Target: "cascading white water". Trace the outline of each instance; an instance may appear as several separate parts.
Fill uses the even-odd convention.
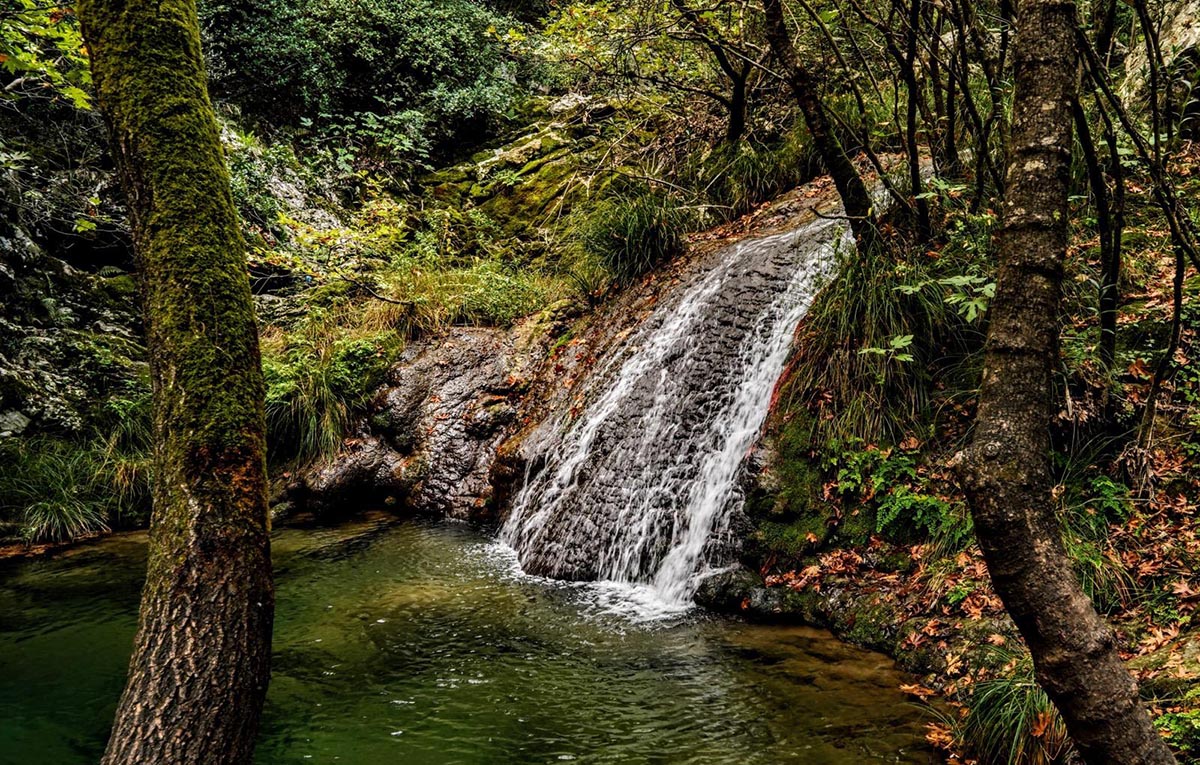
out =
[[[721,563],[707,559],[740,502],[738,472],[768,413],[772,391],[783,370],[795,329],[834,267],[835,249],[847,236],[844,224],[820,217],[794,231],[741,241],[718,253],[711,267],[680,288],[678,298],[661,302],[638,330],[590,377],[592,389],[582,413],[561,412],[532,445],[538,470],[520,488],[502,534],[529,572],[570,579],[594,579],[639,585],[665,606],[688,604],[707,566]]]

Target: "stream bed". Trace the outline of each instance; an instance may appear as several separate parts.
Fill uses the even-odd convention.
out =
[[[886,657],[842,644],[826,633],[805,628],[755,626],[694,611],[658,615],[603,585],[552,582],[519,574],[514,553],[468,525],[370,522],[325,529],[283,529],[273,536],[277,584],[274,672],[257,755],[258,763],[545,763],[850,764],[868,762],[938,762],[922,741],[926,716],[897,689],[905,680]],[[93,763],[98,760],[124,680],[145,561],[145,535],[120,535],[41,559],[0,562],[0,763],[18,765]]]

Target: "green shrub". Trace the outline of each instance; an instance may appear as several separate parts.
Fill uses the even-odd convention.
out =
[[[884,252],[861,255],[852,246],[839,250],[839,274],[818,296],[804,323],[787,391],[788,406],[809,408],[814,415],[814,440],[819,444],[860,439],[866,442],[900,441],[905,431],[916,422],[928,403],[930,372],[942,349],[935,346],[935,328],[946,328],[949,314],[939,287],[929,279],[928,265],[918,260],[909,260]]]
[[[267,383],[266,406],[268,445],[273,458],[307,460],[335,451],[347,433],[355,411],[361,409],[378,386],[402,345],[402,341],[395,331],[387,330],[363,337],[345,338],[341,327],[332,319],[319,315],[290,335],[264,341],[264,375]]]
[[[282,231],[280,216],[284,209],[282,202],[271,193],[271,181],[285,170],[292,168],[296,159],[287,145],[278,145],[263,149],[255,139],[247,135],[232,146],[227,145],[226,154],[229,168],[232,195],[242,220],[257,232],[266,232],[278,236]]]
[[[777,146],[768,146],[743,140],[732,146],[722,146],[705,160],[695,184],[705,189],[712,203],[725,209],[728,217],[739,217],[753,210],[757,205],[770,200],[814,176],[818,171],[813,155],[802,134],[793,133]]]
[[[603,259],[594,253],[575,246],[563,254],[559,262],[559,272],[562,278],[572,284],[577,292],[587,300],[589,305],[597,305],[606,288],[612,283],[613,276],[608,269]]]
[[[129,399],[115,398],[108,400],[99,417],[97,426],[103,451],[101,468],[104,488],[112,502],[110,514],[114,523],[122,527],[142,526],[148,521],[152,500],[153,461],[152,402],[149,390]]]
[[[90,101],[91,74],[77,17],[70,8],[28,0],[9,0],[3,10],[3,21],[0,25],[0,94],[0,100],[14,100],[29,96],[59,98],[81,109],[89,108]]]
[[[1129,487],[1104,475],[1074,480],[1069,475],[1064,479],[1067,489],[1063,496],[1063,509],[1061,513],[1063,542],[1084,590],[1101,611],[1110,612],[1127,603],[1134,588],[1134,579],[1109,544],[1109,526],[1126,522],[1133,512]],[[1090,458],[1077,461],[1083,465],[1092,462]]]
[[[838,251],[838,276],[819,294],[805,321],[784,399],[791,408],[807,407],[814,416],[814,438],[818,444],[856,438],[869,442],[900,441],[909,430],[931,419],[935,393],[931,384],[936,379],[949,390],[970,391],[977,386],[987,304],[994,289],[988,252],[989,233],[996,222],[994,214],[962,211],[958,188],[941,184],[942,204],[952,212],[941,252],[905,251],[901,244],[864,254],[849,246]]]
[[[111,526],[131,526],[143,524],[150,514],[152,469],[151,465],[149,395],[133,400],[111,400],[103,409],[98,433],[90,438],[67,439],[44,436],[6,439],[0,443],[0,460],[7,466],[0,476],[0,519],[16,526],[22,539],[30,543],[67,541],[109,530]]]
[[[22,520],[22,538],[29,543],[70,541],[110,531],[102,508],[96,504],[81,500],[69,495],[65,495],[52,499],[42,500],[26,506]]]
[[[491,259],[482,259],[468,265],[455,267],[426,266],[423,261],[408,257],[395,258],[380,276],[381,287],[385,293],[405,302],[400,306],[379,304],[371,308],[369,321],[378,326],[397,329],[407,333],[426,333],[439,331],[451,325],[507,326],[559,299],[566,286],[533,270]]]
[[[1181,762],[1195,762],[1195,757],[1200,756],[1200,709],[1191,709],[1186,711],[1166,713],[1156,718],[1155,725],[1164,732],[1168,742],[1177,753],[1187,755],[1188,759],[1181,759]],[[1200,701],[1199,697],[1192,701]]]
[[[863,447],[860,440],[843,444],[831,444],[825,467],[834,471],[839,494],[854,496],[867,503],[875,510],[875,532],[898,542],[930,539],[940,553],[955,552],[963,547],[971,537],[972,528],[966,508],[959,503],[938,493],[936,489],[918,470],[920,454],[891,449],[882,450],[873,446]]]
[[[501,326],[506,326],[540,308],[545,302],[545,296],[536,281],[519,269],[502,265],[493,261],[485,261],[463,273],[461,313],[461,323]]]
[[[522,74],[501,31],[515,25],[510,19],[470,0],[318,0],[247,2],[243,0],[204,0],[199,8],[214,91],[238,103],[247,114],[270,122],[315,130],[317,141],[335,155],[360,148],[374,149],[378,159],[420,161],[444,150],[459,149],[456,138],[471,133],[481,138],[514,107]]]
[[[364,409],[410,335],[435,332],[456,324],[505,326],[545,306],[557,292],[533,274],[490,260],[481,260],[467,267],[440,268],[400,255],[378,274],[373,288],[380,294],[394,296],[396,303],[357,297],[354,283],[331,280],[327,289],[317,288],[310,296],[311,315],[287,332],[274,327],[263,333],[263,368],[267,386],[266,409],[269,450],[273,459],[306,461],[337,451],[356,414]]]
[[[602,201],[591,211],[583,225],[581,240],[584,248],[602,260],[610,272],[620,281],[629,282],[680,253],[683,248],[687,217],[664,196],[647,192],[628,197],[618,197]]]

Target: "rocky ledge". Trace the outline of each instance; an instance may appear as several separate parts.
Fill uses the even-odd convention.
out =
[[[477,519],[489,513],[494,491],[492,473],[501,445],[517,426],[531,381],[546,360],[556,337],[565,332],[578,310],[564,302],[521,322],[509,330],[490,328],[456,328],[438,336],[411,343],[393,368],[362,419],[337,455],[293,476],[285,492],[289,508],[328,517],[380,503],[410,513],[458,519]]]

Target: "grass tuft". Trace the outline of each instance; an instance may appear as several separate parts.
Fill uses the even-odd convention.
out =
[[[1053,765],[1070,762],[1072,755],[1071,744],[1064,724],[1047,696],[1035,680],[1032,664],[1028,656],[1001,656],[1008,661],[1009,673],[975,685],[967,715],[955,724],[957,736],[984,762],[1008,765]]]
[[[392,329],[373,330],[361,326],[353,332],[349,317],[340,312],[318,313],[290,333],[275,330],[263,334],[264,370],[267,384],[266,407],[268,445],[273,458],[308,460],[337,451],[350,426],[354,412],[364,406],[403,345],[403,338]]]
[[[859,254],[853,247],[841,250],[839,276],[819,295],[802,328],[788,392],[791,407],[804,406],[818,415],[812,419],[817,443],[864,441],[870,443],[899,440],[925,407],[928,400],[929,365],[938,349],[933,345],[934,327],[945,324],[950,318],[944,299],[922,264],[894,258],[886,253]]]
[[[149,517],[152,478],[150,440],[149,396],[132,401],[112,401],[105,407],[104,418],[109,431],[89,438],[32,437],[0,441],[0,459],[7,467],[0,475],[0,519],[26,543],[62,542],[106,532],[114,525],[131,526],[143,523]]]
[[[630,196],[616,197],[602,201],[591,211],[582,225],[581,240],[584,249],[599,258],[619,282],[628,283],[682,252],[687,224],[686,216],[666,197],[648,191]]]

